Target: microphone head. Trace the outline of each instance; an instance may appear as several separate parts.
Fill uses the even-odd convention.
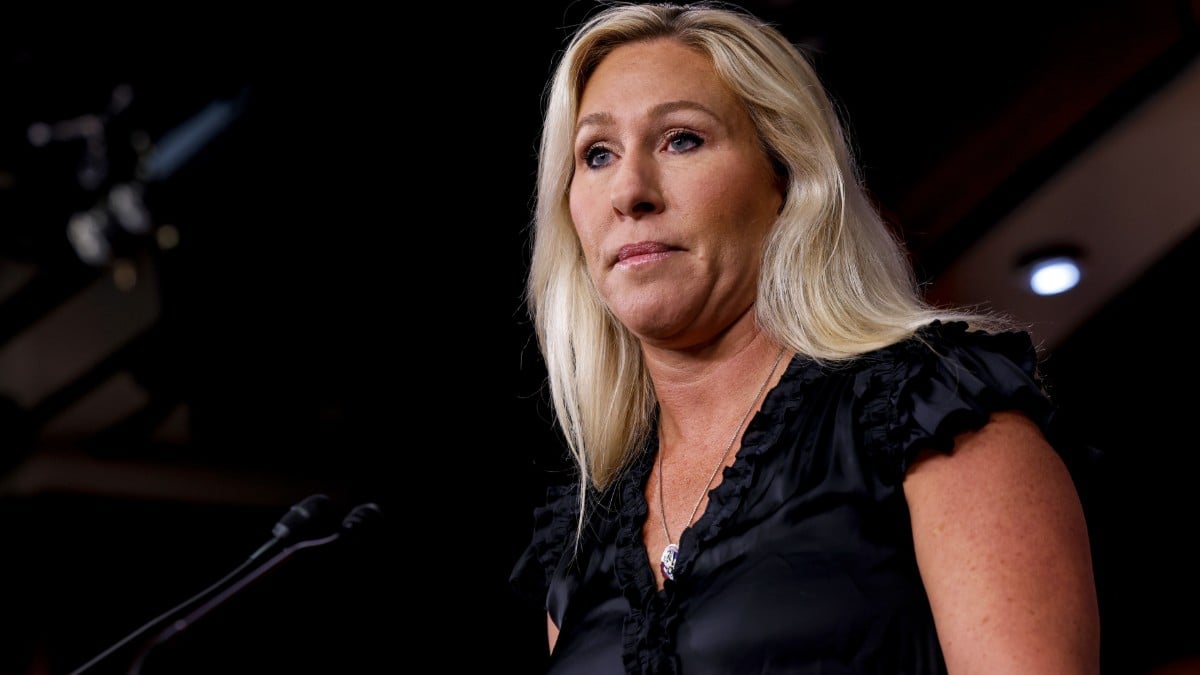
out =
[[[359,534],[364,530],[368,530],[378,527],[379,522],[383,517],[381,508],[375,503],[363,503],[353,508],[342,520],[341,527],[344,532]]]
[[[326,495],[318,493],[308,496],[290,508],[273,527],[272,534],[276,540],[281,541],[295,540],[312,533],[327,534],[332,528],[332,499]]]

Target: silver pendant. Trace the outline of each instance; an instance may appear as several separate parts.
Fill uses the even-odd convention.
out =
[[[661,570],[666,579],[674,580],[674,572],[679,550],[677,545],[669,543],[664,549],[661,555]]]

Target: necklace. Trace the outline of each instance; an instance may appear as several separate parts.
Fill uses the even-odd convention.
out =
[[[784,355],[786,347],[781,349],[769,372],[736,428],[715,468],[704,487],[683,529],[690,526],[713,481],[723,466],[743,426],[746,422]],[[668,543],[661,555],[661,569],[665,578],[674,580],[674,571],[679,551],[678,544],[673,543],[668,527],[663,498],[662,465],[662,452],[658,457],[658,494],[661,519]]]

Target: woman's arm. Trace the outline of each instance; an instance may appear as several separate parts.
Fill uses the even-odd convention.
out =
[[[547,613],[547,623],[548,645],[549,653],[552,653],[558,636],[558,629],[549,613]]]
[[[1099,615],[1089,541],[1082,507],[1067,467],[1032,421],[1018,412],[996,413],[983,428],[957,436],[952,454],[925,452],[910,469],[903,485],[911,513],[915,550],[949,671],[954,674],[995,673],[1072,675],[1099,673]]]

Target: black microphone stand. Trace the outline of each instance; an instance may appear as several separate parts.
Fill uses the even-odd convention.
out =
[[[152,650],[184,630],[248,585],[253,582],[301,549],[324,545],[339,539],[340,533],[335,533],[322,538],[298,542],[284,549],[253,570],[237,579],[184,616],[172,622],[163,628],[150,640],[143,642],[142,646],[135,655],[127,675],[139,675],[147,658]]]
[[[318,542],[323,543],[331,537],[336,538],[337,534],[327,535],[328,516],[331,500],[327,495],[317,493],[310,496],[292,506],[272,529],[272,538],[264,544],[233,570],[208,587],[146,623],[81,666],[72,671],[69,675],[82,675],[111,660],[122,650],[134,646],[136,641],[153,630],[159,629],[172,618],[199,606],[204,606],[205,599],[215,596],[224,598],[229,588],[239,589],[249,582],[239,582],[239,577],[250,576],[256,579],[260,572],[254,571],[254,566],[265,554],[274,553],[261,567],[271,568],[292,552],[298,544],[287,545],[280,551],[276,552],[280,547],[301,537],[310,537],[298,543]],[[324,538],[312,538],[319,531]]]

